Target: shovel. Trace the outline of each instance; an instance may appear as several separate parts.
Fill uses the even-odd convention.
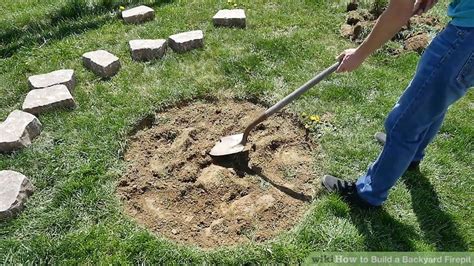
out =
[[[265,120],[272,115],[280,110],[295,99],[311,88],[317,84],[336,70],[341,62],[337,62],[314,77],[299,88],[274,105],[268,109],[263,113],[256,119],[248,125],[243,133],[222,137],[218,143],[210,150],[210,155],[215,157],[219,156],[223,156],[235,154],[242,152],[245,148],[245,147],[249,133],[260,123]]]

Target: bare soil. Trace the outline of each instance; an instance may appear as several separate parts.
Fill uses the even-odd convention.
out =
[[[421,54],[427,46],[434,35],[443,29],[441,22],[436,17],[425,14],[421,16],[414,16],[409,21],[392,39],[398,46],[386,48],[389,53],[393,55],[397,55],[405,51],[414,51]],[[347,7],[346,22],[341,25],[340,33],[342,37],[349,39],[358,44],[362,43],[369,34],[383,10],[369,10],[361,8],[354,2],[350,2]]]
[[[266,109],[253,103],[226,100],[217,102],[197,102],[169,109],[143,121],[130,139],[124,158],[128,165],[126,173],[119,182],[118,193],[123,201],[126,213],[151,230],[159,235],[183,244],[190,244],[205,248],[244,243],[250,241],[261,242],[269,239],[291,228],[300,221],[318,187],[317,182],[320,174],[312,172],[315,165],[314,155],[318,150],[317,146],[309,140],[308,133],[295,116],[285,113],[279,113],[261,124],[250,134],[248,151],[239,155],[213,159],[208,153],[221,136],[242,132],[244,126]]]

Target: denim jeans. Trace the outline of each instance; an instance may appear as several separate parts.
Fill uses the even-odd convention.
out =
[[[387,137],[382,151],[375,162],[370,166],[366,174],[360,177],[356,183],[358,195],[372,205],[379,206],[387,199],[389,190],[393,187],[398,179],[406,171],[411,161],[421,161],[424,156],[424,150],[433,139],[439,130],[449,106],[465,95],[468,89],[474,85],[474,28],[459,27],[450,24],[435,37],[422,56],[420,60],[414,77],[388,116],[384,124]]]

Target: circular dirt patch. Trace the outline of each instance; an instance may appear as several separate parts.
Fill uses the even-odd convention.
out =
[[[227,100],[215,102],[199,102],[173,108],[158,114],[153,122],[149,118],[140,125],[147,127],[135,133],[131,138],[125,156],[128,167],[126,174],[119,183],[118,192],[124,203],[126,212],[136,220],[158,234],[181,243],[192,244],[205,248],[242,243],[250,240],[258,242],[266,240],[293,227],[300,220],[307,208],[316,187],[316,176],[312,171],[314,146],[309,140],[306,131],[294,116],[283,113],[275,115],[258,126],[249,137],[249,150],[239,155],[213,160],[208,153],[219,138],[229,134],[241,132],[247,123],[266,109],[252,103]]]

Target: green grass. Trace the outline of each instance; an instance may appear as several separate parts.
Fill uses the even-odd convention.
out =
[[[352,45],[338,35],[340,24],[344,21],[343,6],[335,6],[328,1],[238,1],[238,5],[247,9],[248,29],[213,28],[210,19],[217,10],[228,6],[225,1],[147,1],[156,9],[157,19],[142,25],[126,25],[116,18],[115,12],[120,1],[64,1],[26,1],[2,0],[0,6],[0,119],[4,119],[13,109],[19,109],[28,89],[26,80],[29,75],[48,72],[61,68],[75,68],[78,82],[74,94],[79,107],[73,111],[55,111],[39,116],[45,129],[30,147],[10,155],[0,155],[0,169],[10,169],[22,172],[30,178],[37,188],[21,215],[7,222],[0,222],[0,263],[246,263],[299,262],[312,251],[359,251],[363,250],[436,251],[454,251],[473,250],[474,234],[472,208],[474,119],[472,91],[450,109],[440,135],[430,147],[421,174],[404,176],[393,190],[383,210],[367,211],[351,208],[336,195],[319,194],[299,226],[269,242],[205,251],[193,247],[177,245],[150,233],[122,213],[121,202],[115,194],[115,185],[126,167],[121,159],[128,133],[136,121],[157,109],[180,101],[208,96],[230,95],[273,103],[333,62],[336,53]],[[319,140],[322,149],[315,156],[317,162],[314,167],[316,172],[337,174],[347,179],[359,176],[376,157],[381,148],[371,139],[374,132],[382,130],[384,119],[412,77],[419,56],[412,52],[395,58],[379,52],[359,70],[351,74],[335,75],[318,85],[289,107],[292,112],[314,114],[331,113],[337,130],[326,132]],[[136,38],[165,38],[173,33],[201,28],[205,33],[205,48],[184,54],[169,52],[162,60],[150,63],[137,63],[130,59],[127,41]],[[103,82],[81,65],[81,54],[98,48],[105,49],[119,56],[123,66],[117,76]],[[442,16],[446,0],[433,12]]]

